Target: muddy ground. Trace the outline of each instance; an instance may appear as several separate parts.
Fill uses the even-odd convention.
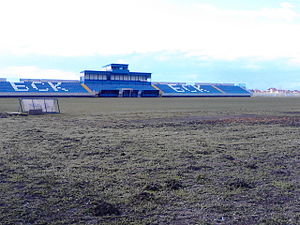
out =
[[[239,225],[262,224],[300,224],[300,181],[300,98],[223,98],[129,99],[59,99],[63,114],[21,117],[7,116],[4,112],[0,117],[1,135],[0,144],[0,224],[183,224],[235,224]],[[0,99],[0,112],[17,110],[17,99]]]

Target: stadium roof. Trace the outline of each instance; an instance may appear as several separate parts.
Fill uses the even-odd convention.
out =
[[[128,67],[130,65],[128,64],[119,64],[111,63],[113,64],[109,64],[102,67],[104,68],[110,66],[124,66]]]

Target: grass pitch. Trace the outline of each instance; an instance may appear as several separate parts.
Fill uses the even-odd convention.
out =
[[[0,224],[176,224],[246,224],[300,224],[299,180],[300,118],[300,98],[257,98],[183,98],[127,99],[73,98],[59,99],[62,114],[37,116],[0,118],[1,135],[0,140]],[[17,110],[17,99],[0,99],[0,112]]]

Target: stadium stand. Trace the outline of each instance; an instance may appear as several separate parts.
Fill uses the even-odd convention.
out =
[[[96,94],[87,91],[79,82],[52,82],[28,81],[12,82],[2,81],[0,84],[0,96],[55,96],[59,97],[70,96],[78,97],[83,96],[92,96]]]
[[[244,93],[245,94],[249,94],[249,92],[244,89],[243,88],[238,86],[222,85],[216,85],[214,86],[218,88],[222,91],[229,94],[240,94]]]
[[[44,97],[48,96],[59,97],[96,97],[94,96],[103,97],[160,97],[158,96],[167,97],[251,97],[251,92],[247,91],[245,86],[240,85],[228,84],[196,83],[192,85],[184,83],[171,83],[165,82],[151,83],[151,73],[139,72],[131,72],[128,68],[128,64],[110,64],[105,66],[100,71],[92,70],[86,70],[82,71],[83,75],[80,79],[80,81],[70,80],[33,79],[22,79],[18,82],[9,82],[4,78],[0,78],[0,97],[24,97],[31,96]]]
[[[218,84],[220,85],[206,84],[202,84],[204,85],[198,84],[192,85],[171,83],[167,84],[168,83],[155,83],[154,86],[161,90],[163,98],[164,97],[250,97],[251,93],[244,89],[238,86],[230,85],[226,85]]]
[[[151,77],[151,73],[135,72],[130,72],[128,68],[128,64],[110,64],[103,67],[103,70],[98,71],[88,70],[82,71],[83,75],[84,74],[81,80],[91,91],[98,93],[98,97],[158,97],[160,91],[151,86],[151,82],[149,81]]]

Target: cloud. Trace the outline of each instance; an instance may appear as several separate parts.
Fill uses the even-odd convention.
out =
[[[59,56],[112,55],[169,51],[174,52],[178,51],[183,52],[188,56],[198,56],[202,58],[232,60],[245,57],[253,57],[266,59],[288,57],[300,58],[300,48],[298,44],[300,36],[299,14],[291,3],[284,2],[276,8],[266,8],[258,10],[226,10],[218,8],[210,4],[176,3],[170,0],[130,0],[126,1],[118,0],[43,0],[12,0],[0,2],[0,26],[2,30],[0,49],[1,53],[14,54],[37,54]],[[167,56],[162,56],[162,61]]]
[[[292,67],[300,67],[300,57],[296,57],[288,59],[287,64],[288,65]]]
[[[261,69],[261,66],[254,64],[248,64],[243,67],[250,70],[257,70]]]
[[[184,82],[190,83],[194,83],[198,81],[199,81],[199,76],[200,78],[199,74],[186,74],[184,77]]]
[[[128,61],[123,59],[119,59],[118,61],[117,59],[115,63],[120,64],[129,64],[129,62]]]
[[[288,9],[293,8],[293,5],[291,3],[287,2],[283,2],[280,4],[282,8]]]
[[[296,82],[284,81],[286,82],[281,82],[275,83],[270,87],[274,87],[278,89],[294,90],[299,90],[300,86],[300,82]]]
[[[71,80],[78,80],[79,78],[79,74],[74,73],[70,72],[52,69],[42,69],[35,66],[14,66],[10,67],[7,67],[0,70],[1,77],[5,77],[9,80],[14,80],[22,78],[37,79],[50,79]]]

